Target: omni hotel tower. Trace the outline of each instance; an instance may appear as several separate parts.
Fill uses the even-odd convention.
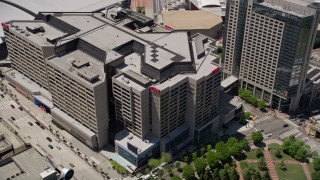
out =
[[[300,101],[305,84],[311,52],[316,34],[319,20],[319,3],[303,0],[230,0],[227,5],[226,24],[226,29],[224,33],[224,52],[223,63],[224,69],[223,78],[225,79],[231,76],[238,78],[241,87],[251,91],[257,96],[264,100],[274,108],[284,112],[293,111],[302,106]]]

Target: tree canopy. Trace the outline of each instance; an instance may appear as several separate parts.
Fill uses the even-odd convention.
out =
[[[259,131],[255,132],[253,132],[252,135],[252,140],[253,140],[255,144],[260,143],[263,139],[263,134]]]

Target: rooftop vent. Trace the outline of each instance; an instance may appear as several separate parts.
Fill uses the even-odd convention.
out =
[[[28,31],[34,34],[41,32],[45,32],[45,30],[42,26],[38,25],[34,25],[36,26],[26,26],[27,31]]]

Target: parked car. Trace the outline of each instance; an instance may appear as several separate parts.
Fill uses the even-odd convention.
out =
[[[32,126],[33,126],[33,123],[32,122],[28,122],[29,125]]]
[[[69,163],[69,164],[71,167],[75,167],[73,163]]]
[[[11,106],[14,110],[15,106],[11,104],[10,106]]]
[[[19,109],[22,111],[23,111],[23,109],[20,105]]]
[[[46,137],[46,139],[50,142],[52,142],[52,139],[50,137]]]
[[[53,149],[53,146],[50,144],[47,146],[51,149]]]
[[[57,146],[55,147],[59,150],[61,150],[61,147]]]
[[[4,98],[4,95],[2,94],[1,93],[1,97]]]
[[[14,121],[16,119],[13,117],[10,118]]]
[[[42,125],[40,125],[40,128],[44,130],[46,128]]]
[[[40,122],[38,121],[34,122],[39,126],[40,126]]]
[[[271,137],[272,135],[273,134],[268,134],[267,137]]]
[[[288,127],[290,125],[287,124],[283,124],[283,127]]]

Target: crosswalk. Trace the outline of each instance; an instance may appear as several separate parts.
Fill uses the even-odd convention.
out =
[[[263,117],[258,119],[253,122],[255,123],[259,123],[266,120],[271,119],[271,117],[269,116],[265,116]]]
[[[1,101],[0,104],[0,110],[9,109],[11,109],[11,106],[9,105],[14,105],[17,109],[18,107],[18,106],[14,100],[9,100],[11,101]]]
[[[291,136],[293,136],[297,137],[301,135],[302,134],[299,130],[295,129],[291,130],[290,130],[283,133],[279,135],[280,139],[284,140],[285,139]]]
[[[298,125],[291,121],[287,119],[283,119],[285,122],[295,127],[300,127]]]

